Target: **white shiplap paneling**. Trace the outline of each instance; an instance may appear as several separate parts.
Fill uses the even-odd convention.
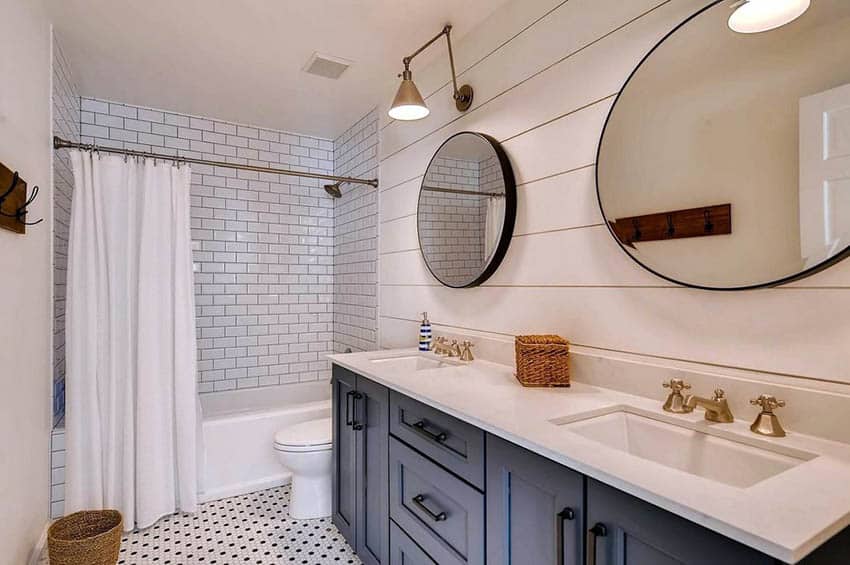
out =
[[[570,0],[564,3],[513,1],[456,45],[463,81],[475,86],[476,102],[463,116],[454,110],[447,87],[428,99],[432,114],[420,123],[385,122],[381,132],[381,317],[395,328],[394,320],[415,320],[417,312],[427,309],[435,323],[504,335],[528,332],[557,332],[584,346],[850,383],[847,346],[850,341],[850,325],[844,313],[850,311],[850,267],[844,264],[785,288],[737,293],[722,293],[676,288],[642,270],[627,258],[606,233],[596,206],[594,168],[596,149],[607,112],[630,71],[661,37],[708,0],[687,0],[618,2],[613,0]],[[456,290],[438,287],[418,258],[415,215],[418,186],[432,153],[449,135],[462,130],[484,131],[502,141],[514,167],[519,187],[518,223],[508,256],[499,271],[482,289]],[[417,80],[425,93],[433,92],[446,70],[441,60],[429,69],[417,69]],[[415,334],[407,340],[386,336],[381,345],[414,344]],[[465,53],[488,54],[471,61],[463,58]],[[507,13],[515,17],[516,25],[508,25]]]

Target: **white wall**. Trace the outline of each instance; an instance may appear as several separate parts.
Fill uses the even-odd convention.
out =
[[[30,228],[25,237],[0,229],[0,392],[0,508],[4,517],[0,526],[0,564],[19,565],[26,562],[48,519],[48,488],[51,375],[51,261],[50,250],[51,226],[50,71],[51,67],[49,22],[42,1],[0,0],[3,32],[0,42],[0,76],[4,77],[0,95],[0,161],[19,171],[30,186],[39,185],[41,193],[32,210],[31,219],[46,218],[43,223]]]
[[[457,113],[450,95],[448,63],[440,59],[432,68],[414,68],[418,86],[428,98],[431,115],[415,123],[391,123],[381,107],[381,217],[380,258],[382,347],[415,344],[418,312],[427,310],[436,326],[476,331],[482,336],[504,337],[520,333],[557,333],[590,350],[634,353],[659,363],[689,360],[713,365],[719,370],[730,367],[764,371],[768,381],[777,373],[794,377],[850,383],[848,345],[850,341],[850,260],[793,285],[769,290],[723,293],[675,287],[639,268],[620,250],[603,225],[596,201],[594,164],[601,128],[617,92],[643,55],[669,30],[708,2],[704,0],[568,0],[513,0],[456,45],[460,81],[475,86],[475,103],[466,114]],[[427,273],[418,250],[415,213],[418,188],[431,155],[445,138],[461,130],[482,131],[501,141],[512,162],[518,183],[519,202],[516,231],[505,261],[495,275],[481,287],[464,291],[443,288]],[[394,87],[387,85],[388,103]]]

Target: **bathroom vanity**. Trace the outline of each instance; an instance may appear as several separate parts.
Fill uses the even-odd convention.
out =
[[[672,415],[664,413],[657,401],[577,383],[569,389],[523,389],[507,367],[482,361],[464,365],[425,354],[399,350],[333,356],[334,469],[334,522],[365,564],[564,564],[626,564],[631,565],[694,564],[843,563],[848,555],[847,532],[838,535],[850,522],[850,495],[844,487],[850,480],[850,446],[799,435],[775,440],[744,436],[745,422],[707,426],[698,414]]]

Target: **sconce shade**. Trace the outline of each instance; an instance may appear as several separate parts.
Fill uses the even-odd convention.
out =
[[[391,118],[398,120],[403,120],[407,121],[425,118],[429,114],[429,110],[426,105],[418,89],[412,79],[412,75],[410,71],[406,70],[403,75],[403,79],[388,113]]]
[[[749,34],[772,30],[787,24],[801,16],[807,11],[810,5],[810,0],[743,0],[733,5],[736,9],[729,18],[728,25],[734,32]]]

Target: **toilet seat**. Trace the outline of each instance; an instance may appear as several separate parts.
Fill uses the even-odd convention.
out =
[[[332,449],[332,418],[323,418],[299,423],[276,432],[274,439],[274,450],[285,452],[298,453],[325,451]]]

